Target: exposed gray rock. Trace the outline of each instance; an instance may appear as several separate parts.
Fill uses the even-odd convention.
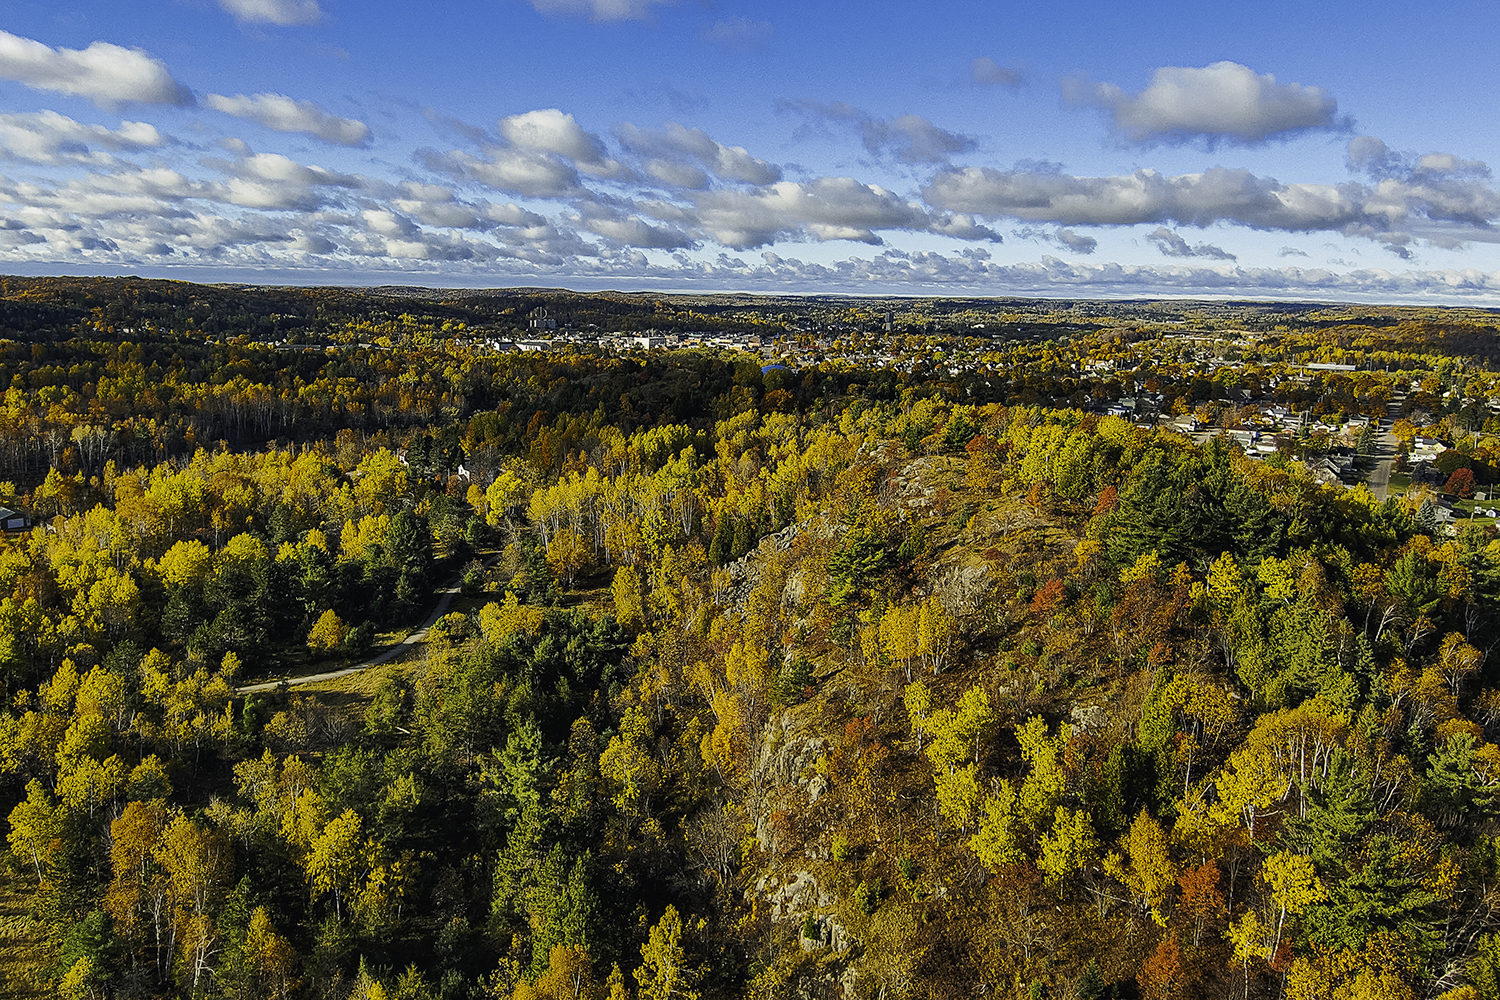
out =
[[[1093,730],[1102,725],[1106,719],[1106,715],[1102,706],[1092,705],[1074,705],[1071,710],[1070,717],[1074,726],[1082,730]]]

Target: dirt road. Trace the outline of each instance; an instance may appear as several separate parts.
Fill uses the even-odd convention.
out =
[[[248,685],[237,689],[237,694],[242,696],[248,694],[272,691],[284,683],[292,687],[332,680],[352,675],[389,661],[409,647],[425,642],[432,625],[445,614],[455,595],[459,593],[461,588],[455,585],[436,591],[441,595],[432,612],[421,626],[399,643],[388,648],[378,655],[355,665],[338,670]]]

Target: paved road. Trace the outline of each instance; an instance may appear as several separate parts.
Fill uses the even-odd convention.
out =
[[[441,596],[433,610],[422,626],[403,640],[373,658],[343,669],[239,687],[236,694],[243,695],[276,690],[283,683],[289,686],[298,686],[332,680],[352,675],[374,666],[387,662],[411,646],[425,642],[432,625],[446,613],[455,595],[462,589],[457,585],[444,588],[438,591]]]
[[[1388,496],[1390,477],[1393,471],[1395,456],[1400,443],[1391,430],[1400,414],[1401,398],[1394,398],[1388,405],[1387,419],[1382,421],[1377,439],[1376,462],[1368,477],[1368,483],[1376,498],[1384,501]]]

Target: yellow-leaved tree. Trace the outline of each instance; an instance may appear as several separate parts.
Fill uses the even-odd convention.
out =
[[[351,809],[346,809],[341,815],[329,821],[321,832],[311,843],[304,864],[314,899],[328,895],[332,895],[336,917],[342,919],[345,900],[354,889],[361,859],[360,836],[361,818]]]
[[[1160,926],[1166,927],[1165,902],[1179,875],[1179,869],[1171,858],[1169,838],[1155,819],[1143,808],[1120,841],[1121,852],[1112,852],[1104,861],[1105,871],[1126,886],[1143,907],[1149,910],[1153,920]]]
[[[231,869],[229,845],[219,833],[178,813],[167,824],[153,850],[153,857],[166,872],[169,886],[169,909],[179,950],[179,962],[195,994],[211,971],[220,936],[211,915],[219,908]]]
[[[647,942],[641,946],[642,963],[633,973],[638,985],[638,1000],[697,1000],[700,995],[696,988],[700,971],[690,967],[681,941],[683,925],[676,907],[669,905],[660,921],[650,930]]]
[[[9,815],[10,831],[7,838],[12,852],[19,861],[32,864],[39,882],[43,879],[46,865],[64,818],[63,807],[54,802],[43,784],[38,779],[32,779],[27,786],[27,797],[14,808]]]
[[[1040,840],[1041,851],[1036,863],[1039,870],[1045,873],[1047,883],[1057,883],[1074,873],[1094,867],[1099,863],[1099,845],[1090,814],[1085,810],[1072,810],[1059,805],[1055,811],[1052,829]]]
[[[648,819],[651,813],[651,798],[662,782],[661,769],[650,747],[650,727],[646,714],[633,705],[625,710],[618,733],[611,739],[599,760],[599,773],[610,786],[615,807],[634,819]]]
[[[1300,914],[1308,905],[1326,900],[1328,896],[1309,857],[1289,851],[1281,851],[1265,859],[1260,870],[1260,877],[1272,891],[1272,898],[1279,911],[1271,953],[1275,954],[1281,939],[1287,916]]]
[[[644,623],[640,576],[634,566],[624,565],[617,569],[613,579],[611,590],[614,603],[616,621],[627,629],[639,629]]]
[[[603,989],[594,976],[591,958],[586,948],[580,945],[557,944],[550,949],[547,969],[532,982],[522,981],[516,985],[511,1000],[602,1000]]]
[[[308,633],[307,644],[310,650],[316,655],[331,655],[343,648],[349,629],[333,610],[329,609],[323,612]]]
[[[983,805],[984,817],[980,820],[977,832],[969,839],[968,844],[983,865],[992,872],[1023,863],[1026,857],[1023,851],[1023,830],[1017,816],[1017,795],[1010,781],[1000,780],[995,794],[986,796]]]

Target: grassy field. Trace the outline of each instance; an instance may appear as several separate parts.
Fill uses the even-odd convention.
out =
[[[411,653],[404,654],[386,662],[341,678],[298,686],[292,690],[301,693],[320,696],[342,696],[339,700],[369,701],[387,678],[411,678],[419,671],[425,667],[426,651],[424,646],[414,645]]]

